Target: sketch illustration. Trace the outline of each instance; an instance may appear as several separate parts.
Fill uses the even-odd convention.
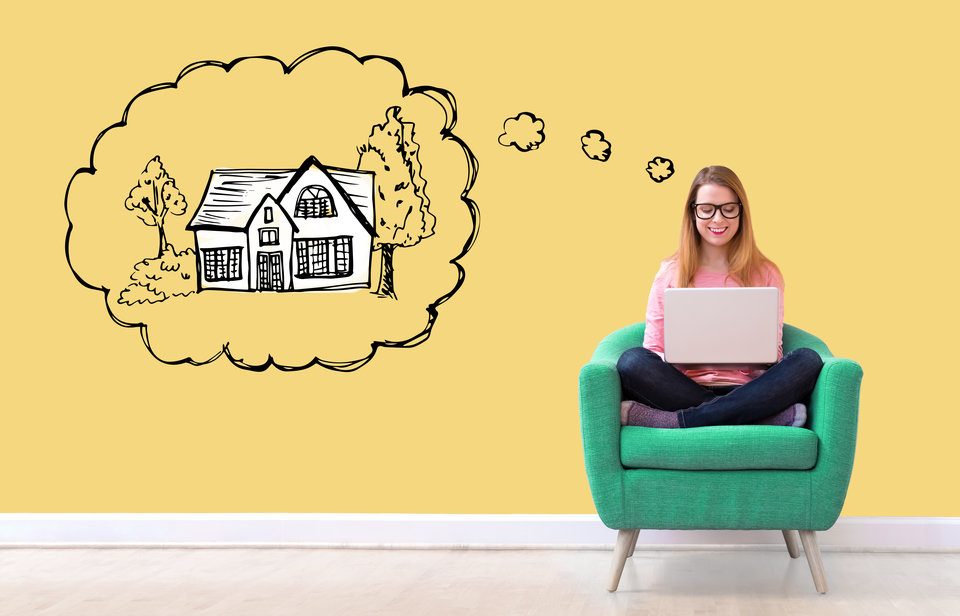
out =
[[[610,158],[612,146],[610,142],[606,140],[604,133],[595,129],[587,131],[585,135],[581,137],[581,146],[582,150],[589,159],[605,162]]]
[[[102,292],[110,319],[123,326],[137,328],[150,355],[167,364],[203,365],[223,356],[239,368],[298,370],[318,365],[341,373],[367,365],[381,348],[410,348],[427,342],[438,320],[439,308],[463,286],[466,272],[459,261],[474,245],[479,231],[479,210],[469,195],[479,166],[471,151],[453,132],[458,113],[453,93],[433,86],[408,86],[402,64],[387,56],[358,56],[341,47],[312,49],[288,65],[271,55],[198,62],[183,69],[174,81],[146,87],[130,100],[119,121],[104,129],[94,141],[88,166],[77,169],[67,185],[64,205],[69,224],[65,246],[68,265],[83,286]],[[317,96],[326,91],[352,92],[350,97]]]
[[[544,121],[530,112],[522,112],[516,116],[505,120],[503,126],[504,132],[500,135],[498,140],[500,144],[506,147],[512,146],[523,153],[538,149],[545,139],[544,129],[545,125]]]
[[[167,215],[176,216],[185,214],[187,204],[181,192],[177,189],[174,179],[170,177],[158,155],[149,161],[139,178],[137,186],[133,187],[124,203],[125,208],[135,213],[145,225],[158,227],[158,247],[157,256],[160,257],[167,245],[165,237],[164,226]]]
[[[419,146],[414,139],[414,123],[404,122],[398,117],[399,107],[388,108],[384,124],[373,126],[368,142],[359,148],[360,156],[358,168],[372,171],[377,179],[376,186],[379,203],[377,208],[375,246],[382,254],[380,278],[377,293],[382,297],[396,298],[394,278],[394,252],[397,247],[409,247],[417,245],[421,240],[435,234],[436,217],[429,211],[429,200],[426,195],[426,182],[422,175],[422,167],[418,157]]]
[[[199,288],[250,291],[338,290],[369,287],[373,235],[374,198],[372,173],[325,167],[312,155],[298,169],[217,169],[212,171],[199,207],[187,227],[195,235]]]
[[[158,242],[157,257],[145,258],[134,265],[134,271],[130,278],[131,282],[121,291],[118,302],[122,304],[155,303],[174,297],[183,297],[196,291],[194,253],[190,248],[180,251],[167,241],[164,229],[167,216],[183,216],[188,206],[186,200],[176,186],[175,180],[167,173],[158,154],[148,162],[124,202],[125,209],[135,213],[144,224],[158,229]]]
[[[674,164],[672,160],[661,157],[654,157],[647,165],[646,170],[651,179],[655,182],[660,183],[671,177],[674,173]]]
[[[120,293],[117,303],[130,305],[140,303],[155,303],[164,301],[172,297],[184,297],[197,291],[195,256],[193,249],[187,248],[178,252],[171,244],[167,244],[159,257],[144,259],[134,265],[134,273],[129,277],[132,281]]]

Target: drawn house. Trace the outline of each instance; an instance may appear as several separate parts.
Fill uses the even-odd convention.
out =
[[[195,233],[199,290],[212,289],[248,291],[340,290],[369,287],[374,230],[373,173],[324,166],[312,155],[297,169],[216,169],[212,171],[199,207],[186,228]]]

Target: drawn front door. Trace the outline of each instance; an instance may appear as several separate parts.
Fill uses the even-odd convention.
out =
[[[260,252],[258,255],[258,278],[259,284],[258,289],[262,291],[283,291],[283,278],[281,252]]]

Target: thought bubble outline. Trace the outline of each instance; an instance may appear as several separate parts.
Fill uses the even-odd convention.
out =
[[[402,64],[394,58],[380,55],[358,56],[348,49],[338,46],[325,46],[311,50],[297,57],[290,65],[271,55],[241,56],[229,62],[206,60],[194,62],[182,69],[174,81],[155,84],[138,92],[125,106],[120,120],[108,126],[99,133],[91,146],[88,165],[77,169],[71,176],[64,195],[64,210],[68,223],[64,246],[67,263],[76,280],[87,288],[102,292],[107,313],[116,324],[130,328],[138,328],[143,342],[149,353],[157,360],[168,365],[188,364],[195,366],[209,364],[223,355],[236,367],[263,373],[271,366],[283,371],[303,370],[316,365],[339,372],[355,371],[371,361],[379,348],[412,348],[428,340],[439,314],[437,308],[452,297],[464,283],[466,274],[459,260],[467,254],[476,241],[479,232],[480,214],[476,202],[468,196],[476,180],[478,161],[464,141],[452,132],[457,120],[455,97],[445,89],[427,85],[410,87]],[[288,365],[277,363],[269,353],[265,362],[258,364],[245,362],[230,354],[229,342],[224,343],[220,350],[207,359],[199,360],[192,357],[170,360],[158,356],[151,345],[148,324],[142,322],[128,323],[117,317],[112,311],[109,300],[110,288],[89,284],[74,267],[70,257],[70,241],[74,226],[69,209],[70,190],[75,179],[82,174],[96,175],[94,161],[97,145],[108,132],[127,126],[128,113],[138,99],[153,92],[177,88],[182,79],[194,71],[206,67],[217,67],[227,73],[240,63],[250,60],[266,60],[279,63],[285,75],[292,73],[295,68],[312,57],[325,52],[338,52],[346,54],[362,65],[371,60],[386,61],[399,71],[403,81],[401,93],[402,98],[415,94],[426,95],[440,106],[445,116],[444,126],[440,131],[441,139],[453,141],[460,147],[467,159],[466,183],[459,199],[467,206],[471,221],[471,231],[459,254],[449,261],[458,271],[457,281],[452,289],[429,304],[426,308],[429,317],[424,330],[406,339],[398,341],[373,340],[369,354],[359,359],[336,362],[316,357],[302,365]]]
[[[581,149],[588,158],[600,162],[607,162],[612,154],[612,144],[606,138],[602,130],[596,129],[591,129],[584,134],[581,138]],[[597,143],[598,140],[600,144],[604,144],[602,153],[594,156],[588,149],[591,145]]]
[[[545,123],[543,119],[537,117],[533,112],[523,111],[515,116],[507,118],[503,123],[503,128],[504,132],[498,137],[498,143],[505,147],[514,147],[519,151],[525,153],[539,149],[539,147],[546,140],[545,130]],[[529,117],[531,121],[531,125],[535,128],[539,122],[540,128],[536,129],[536,134],[540,136],[539,140],[531,143],[528,147],[524,148],[511,136],[511,131],[507,127],[509,122],[518,123],[523,116]],[[503,138],[507,136],[510,140],[509,143],[504,143]]]
[[[675,173],[675,169],[673,161],[671,159],[659,156],[656,156],[648,162],[646,170],[652,181],[657,183],[661,183],[672,177]],[[654,173],[651,167],[655,164],[660,165],[666,164],[668,175],[661,177],[654,177]]]

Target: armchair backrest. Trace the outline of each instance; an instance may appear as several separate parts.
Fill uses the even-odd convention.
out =
[[[805,347],[810,348],[818,352],[822,358],[834,357],[825,343],[819,338],[799,328],[784,323],[783,328],[783,352],[786,354],[796,349]]]

